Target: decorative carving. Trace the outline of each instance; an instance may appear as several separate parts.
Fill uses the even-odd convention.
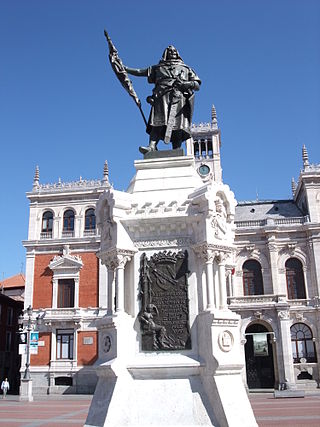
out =
[[[120,249],[114,248],[106,252],[100,253],[98,255],[104,265],[106,265],[108,269],[113,270],[119,267],[124,268],[126,264],[131,258],[134,254],[135,252],[130,250]]]
[[[253,245],[247,245],[245,248],[245,250],[249,253],[247,254],[252,254],[252,253],[255,249],[255,245],[251,244]]]
[[[42,192],[49,191],[47,192],[57,191],[61,191],[62,188],[66,190],[76,190],[80,188],[82,189],[98,187],[105,187],[105,183],[103,181],[99,180],[89,180],[79,179],[79,181],[65,182],[61,182],[61,181],[60,177],[58,183],[39,184],[37,187],[33,188],[33,191],[37,191],[41,190]]]
[[[69,245],[64,245],[62,252],[62,256],[55,256],[49,264],[49,268],[52,270],[67,268],[68,270],[73,269],[78,271],[82,268],[83,264],[81,257],[77,256],[72,256],[71,253]]]
[[[296,244],[294,243],[289,243],[286,245],[287,251],[290,255],[294,255],[296,247]]]
[[[293,313],[292,314],[298,322],[304,322],[306,320],[303,315],[303,313],[297,312]]]
[[[282,310],[278,312],[278,317],[282,320],[289,320],[290,318],[289,311],[287,310]]]
[[[313,299],[313,305],[316,309],[317,308],[320,306],[320,300],[319,296],[315,296]]]
[[[226,330],[225,330],[221,332],[220,333],[218,339],[218,343],[221,350],[225,352],[229,352],[232,348],[234,343],[234,339],[233,335],[230,331]]]
[[[214,259],[217,258],[217,261],[223,262],[224,261],[233,253],[234,249],[234,248],[221,245],[210,244],[206,243],[202,243],[198,245],[194,245],[192,248],[198,257],[206,262],[213,262]]]
[[[170,247],[184,247],[192,245],[193,241],[191,237],[178,237],[180,238],[165,239],[157,240],[143,239],[135,241],[134,244],[137,248],[141,248]]]
[[[212,222],[211,220],[211,225],[214,229],[215,230],[214,234],[217,239],[224,239],[226,235],[227,231],[227,213],[225,205],[221,197],[217,196],[217,198],[215,201],[215,207],[216,211],[213,215]]]
[[[188,276],[188,251],[175,253],[163,251],[156,253],[148,259],[146,254],[142,254],[140,264],[140,287],[141,309],[138,316],[142,334],[142,350],[147,351],[161,351],[191,349],[191,339],[189,325],[189,306],[187,276]]]
[[[253,317],[257,319],[262,319],[263,317],[263,312],[261,311],[256,311],[253,313]]]
[[[110,335],[107,335],[103,337],[103,341],[102,345],[103,351],[104,353],[108,353],[111,349],[112,345],[112,341]]]

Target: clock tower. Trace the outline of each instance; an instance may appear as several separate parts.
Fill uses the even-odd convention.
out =
[[[220,158],[221,133],[218,127],[216,111],[215,107],[212,105],[211,116],[211,123],[207,123],[193,124],[191,129],[192,137],[186,142],[187,154],[194,156],[196,169],[203,182],[209,182],[214,181],[218,183],[222,183],[222,172]]]

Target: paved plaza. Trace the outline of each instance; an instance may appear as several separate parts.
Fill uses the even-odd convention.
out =
[[[79,427],[84,425],[91,400],[91,396],[48,396],[35,399],[35,401],[30,403],[18,401],[18,396],[13,396],[9,395],[6,400],[0,398],[0,426],[17,427],[36,427],[40,426],[53,427],[62,427],[66,426]],[[303,398],[281,399],[274,399],[272,393],[260,393],[258,394],[250,394],[250,399],[259,427],[282,426],[299,427],[320,426],[320,394],[310,394]]]

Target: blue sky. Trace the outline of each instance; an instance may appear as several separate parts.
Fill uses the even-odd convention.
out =
[[[201,91],[196,94],[194,123],[210,121],[211,104],[215,104],[222,135],[222,162],[224,182],[230,185],[238,200],[267,199],[291,198],[291,176],[297,179],[301,165],[301,146],[307,144],[310,162],[320,163],[320,2],[316,0],[233,0],[162,1],[42,0],[0,0],[0,138],[2,150],[0,174],[2,184],[0,234],[1,238],[0,279],[19,273],[25,261],[25,252],[20,241],[27,238],[28,220],[28,202],[24,194],[31,189],[35,166],[39,165],[41,183],[77,180],[80,175],[87,180],[102,177],[104,159],[108,160],[111,181],[117,189],[125,190],[134,172],[133,161],[141,157],[137,146],[147,143],[148,138],[138,109],[116,80],[108,63],[106,42],[103,35],[104,27],[108,30],[125,64],[134,67],[144,67],[158,62],[165,47],[174,43],[185,62],[194,68],[202,81]],[[152,88],[144,79],[133,78],[134,86],[142,101],[146,116],[149,109],[145,101]]]

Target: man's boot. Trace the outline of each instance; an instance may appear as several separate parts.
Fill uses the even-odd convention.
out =
[[[139,151],[143,154],[145,154],[152,151],[157,151],[157,145],[158,141],[150,140],[149,145],[148,147],[141,146],[139,147]]]

